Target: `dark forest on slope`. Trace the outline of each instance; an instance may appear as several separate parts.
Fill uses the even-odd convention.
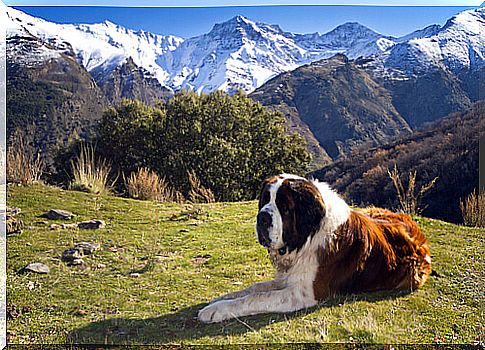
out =
[[[409,136],[376,148],[356,150],[346,157],[313,173],[314,177],[328,182],[349,201],[358,205],[365,205],[369,204],[397,208],[398,204],[397,197],[388,173],[396,165],[401,174],[402,180],[406,185],[409,171],[417,170],[417,189],[438,176],[437,184],[424,196],[421,206],[423,215],[461,223],[461,215],[458,202],[478,187],[479,177],[479,133],[485,132],[485,102],[478,102],[469,109],[461,113],[455,113],[434,123],[427,125],[420,130]]]

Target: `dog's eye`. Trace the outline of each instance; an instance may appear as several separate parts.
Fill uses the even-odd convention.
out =
[[[282,215],[288,215],[289,213],[289,208],[286,206],[282,206],[280,210]]]

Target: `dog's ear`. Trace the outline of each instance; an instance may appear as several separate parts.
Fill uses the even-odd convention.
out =
[[[314,235],[319,230],[322,220],[326,213],[326,208],[320,192],[316,186],[311,181],[300,179],[296,179],[289,182],[290,187],[294,199],[295,207],[296,230],[298,231],[298,235],[300,244],[304,244],[309,236]]]
[[[259,192],[258,199],[258,204],[259,204],[258,208],[260,209],[269,202],[269,192],[267,188],[269,185],[277,181],[277,177],[275,175],[264,180],[261,185]]]

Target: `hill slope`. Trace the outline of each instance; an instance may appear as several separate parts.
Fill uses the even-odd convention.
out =
[[[372,204],[380,206],[397,206],[396,195],[386,170],[392,169],[395,163],[403,175],[401,180],[406,181],[408,173],[413,170],[417,171],[417,188],[438,176],[435,186],[423,201],[424,215],[440,218],[454,222],[461,222],[461,215],[459,209],[459,200],[478,187],[479,151],[479,134],[485,132],[485,102],[479,102],[465,112],[457,113],[432,124],[408,137],[397,139],[381,147],[363,150],[357,150],[346,158],[337,161],[313,174],[315,177],[331,183],[352,202]]]
[[[103,94],[85,68],[78,64],[70,45],[65,42],[63,47],[54,47],[24,32],[14,36],[10,36],[7,41],[7,115],[7,136],[11,135],[17,129],[21,130],[25,142],[30,144],[35,150],[44,153],[48,163],[58,147],[64,147],[70,138],[77,134],[83,138],[88,138],[90,129],[101,116],[107,102]]]
[[[370,146],[381,144],[395,135],[410,133],[411,130],[406,122],[393,107],[389,93],[373,80],[368,73],[358,67],[353,61],[349,61],[343,54],[309,64],[287,73],[282,74],[272,79],[254,92],[249,96],[265,105],[281,111],[296,130],[307,128],[318,142],[321,148],[333,159],[348,153],[358,145],[366,144]],[[304,136],[308,134],[300,131]]]
[[[66,191],[47,187],[11,187],[8,192],[8,204],[22,208],[20,217],[28,227],[20,235],[8,236],[7,267],[8,309],[13,318],[7,320],[9,343],[48,343],[145,344],[150,343],[219,344],[348,342],[407,343],[465,343],[484,342],[485,304],[485,254],[477,254],[485,244],[485,230],[461,227],[430,219],[417,218],[430,241],[434,269],[442,277],[431,277],[423,288],[411,294],[385,292],[335,298],[318,307],[288,315],[271,314],[244,318],[213,325],[202,325],[194,319],[198,310],[210,300],[224,293],[237,290],[255,282],[271,279],[273,272],[266,251],[257,243],[253,233],[257,202],[249,202],[191,206],[145,202]],[[95,218],[107,220],[107,227],[98,231],[86,230],[48,230],[53,221],[43,222],[37,217],[50,208],[63,208],[78,214],[74,221]],[[84,265],[69,267],[59,259],[63,251],[82,241],[99,243],[102,248],[86,258]],[[51,273],[46,275],[20,274],[19,270],[32,261],[50,265]]]

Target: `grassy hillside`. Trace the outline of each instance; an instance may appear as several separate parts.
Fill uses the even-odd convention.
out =
[[[318,307],[288,315],[273,314],[248,317],[219,324],[203,325],[195,319],[197,312],[207,301],[224,293],[240,289],[254,282],[270,279],[273,271],[264,249],[257,244],[254,233],[255,202],[223,203],[196,206],[152,203],[112,197],[104,197],[40,186],[28,187],[9,186],[8,191],[8,205],[22,208],[20,216],[28,227],[19,235],[7,237],[7,287],[8,309],[16,316],[8,321],[9,340],[14,343],[56,343],[68,341],[78,343],[172,343],[199,344],[310,342],[449,343],[485,343],[485,275],[485,230],[461,227],[434,220],[417,218],[430,240],[434,266],[440,277],[431,277],[424,288],[411,294],[384,292],[332,299]],[[95,218],[106,220],[106,228],[93,231],[73,229],[49,230],[51,221],[38,217],[49,208],[60,208],[72,211],[78,215],[73,221]],[[102,248],[86,259],[84,265],[69,267],[60,260],[63,251],[81,241],[97,242]],[[18,271],[30,262],[41,262],[50,266],[51,271],[48,275],[23,274]]]

